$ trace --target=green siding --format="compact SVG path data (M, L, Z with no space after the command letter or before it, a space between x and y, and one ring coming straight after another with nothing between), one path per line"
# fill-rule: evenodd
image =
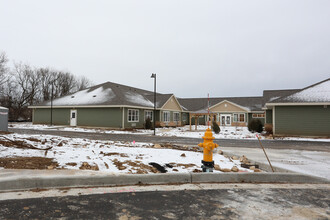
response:
M70 109L62 109L54 108L52 111L52 120L54 125L70 125ZM50 124L51 118L51 109L35 109L34 112L33 123L38 124Z
M181 119L182 125L188 125L189 123L189 113L183 112L181 115Z
M317 136L330 136L330 107L324 108L324 106L275 106L275 135L294 135Z
M259 119L262 123L264 126L265 122L265 118L253 118L252 115L254 113L248 113L248 122L247 120L248 124L252 119Z
M87 126L102 127L121 128L122 126L122 110L119 108L78 108L77 111L77 126Z
M272 110L266 110L266 124L272 124L273 122Z
M144 122L145 124L144 117L144 109L128 108L124 108L125 112L124 116L125 128L144 128ZM137 122L128 122L128 109L137 110L139 111L139 121Z

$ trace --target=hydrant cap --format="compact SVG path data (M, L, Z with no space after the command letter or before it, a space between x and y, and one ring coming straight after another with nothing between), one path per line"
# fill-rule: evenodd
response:
M210 128L207 128L207 129L203 138L204 139L212 140L216 138L213 137L213 134Z

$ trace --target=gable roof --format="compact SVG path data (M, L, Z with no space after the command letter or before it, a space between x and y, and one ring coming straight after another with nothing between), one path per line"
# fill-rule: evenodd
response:
M273 101L279 98L287 96L297 92L301 90L302 89L289 89L285 90L264 90L263 93L264 100L263 101L263 105L265 105L265 103Z
M218 104L224 101L228 101L232 103L234 103L250 111L262 111L263 97L220 97L218 98L210 98L210 107ZM178 100L184 108L184 109L188 109L190 111L197 111L204 110L208 108L208 98L178 98Z
M267 103L330 103L330 78L312 85L297 91L296 92L281 98L276 99L269 102Z
M61 97L57 98L53 100L53 107L60 106L66 107L71 106L99 106L110 105L117 106L121 105L128 106L132 106L150 108L154 108L154 94L153 92L124 85L119 84L111 82L108 82L101 84ZM166 102L174 94L164 94L156 93L156 107L159 108L163 106ZM51 102L47 101L31 107L35 107L50 106Z

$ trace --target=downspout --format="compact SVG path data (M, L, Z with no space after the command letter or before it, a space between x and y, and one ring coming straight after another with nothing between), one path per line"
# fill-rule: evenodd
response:
M125 129L125 124L124 126L125 120L125 111L123 106L122 108L122 129Z
M272 111L272 116L273 124L272 122L273 126L273 135L274 137L276 133L275 130L275 106L273 106Z

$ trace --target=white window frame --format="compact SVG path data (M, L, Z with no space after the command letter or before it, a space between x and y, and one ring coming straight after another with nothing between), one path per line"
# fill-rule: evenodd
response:
M234 113L233 116L233 122L243 123L246 122L246 118L245 113ZM244 120L242 121L240 121L240 115L243 115L244 116Z
M139 122L139 110L137 109L128 109L127 116L128 122ZM133 112L136 114L134 115L131 114L133 113L130 114L130 112ZM131 119L130 120L130 115L131 115Z
M252 116L252 118L265 118L265 113L253 113Z
M150 118L151 122L153 122L153 111L151 110L145 110L144 113L145 111L144 118L144 122L149 116L148 117L147 113L151 113L151 117Z
M173 112L173 121L175 122L179 122L180 120L180 113L178 112ZM177 115L177 119L176 116L175 115Z
M163 121L166 122L170 122L170 112L168 111L163 111ZM167 115L166 119L167 119L169 120L165 120L165 113Z

